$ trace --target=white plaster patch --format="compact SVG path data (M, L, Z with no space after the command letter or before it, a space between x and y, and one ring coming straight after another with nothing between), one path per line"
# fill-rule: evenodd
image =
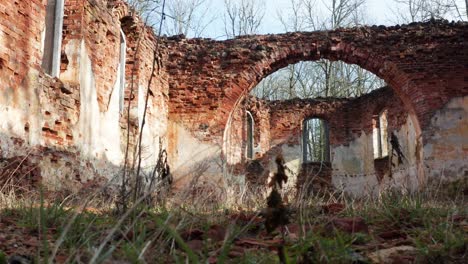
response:
M40 42L41 46L40 44L40 50L43 54L44 52L45 39L46 35L46 30L45 25L41 31L40 36L41 41ZM41 53L41 57L43 56Z
M6 37L4 32L2 31L0 31L0 47L6 47ZM2 52L4 52L3 50Z
M68 62L67 70L60 74L60 79L65 82L75 84L79 84L80 80L80 64L81 60L88 56L81 53L86 52L81 50L85 48L84 41L73 39L66 44L64 48L66 56L67 56Z
M93 71L92 70L92 63L86 49L84 41L82 41L80 49L80 67L79 72L80 94L80 106L79 129L74 132L78 134L75 138L79 138L80 143L79 147L83 156L87 158L103 158L99 156L101 151L98 144L100 143L100 129L101 123L98 103L97 98L96 85Z
M301 145L294 145L283 144L281 147L281 152L287 169L285 174L288 176L288 180L285 185L285 189L292 188L296 187L297 177L300 173L302 162L302 150ZM273 173L277 171L277 166L274 157L269 163L269 171Z
M0 133L13 137L26 139L26 143L33 145L41 144L40 115L32 113L40 113L40 105L38 96L35 92L37 88L38 80L37 76L38 72L34 70L30 70L26 75L22 84L25 85L20 89L16 89L4 88L3 92L3 96L0 96L0 115L2 119L0 123ZM26 124L28 123L29 131L25 131Z
M120 143L122 139L119 118L119 99L118 92L113 92L106 112L100 112L99 105L97 97L96 84L91 61L85 45L84 41L71 40L65 47L69 63L67 70L60 77L72 83L79 82L80 86L80 113L77 126L73 130L73 134L76 146L80 149L82 158L90 160L106 160L117 166L121 164L123 159L123 155ZM118 91L118 81L113 87L114 91Z
M350 142L349 142L348 146L341 145L337 147L332 147L332 167L335 174L354 174L373 173L374 169L373 164L373 160L372 135L368 135L363 132L362 131L361 136Z
M357 197L377 194L379 184L376 176L372 173L373 174L364 174L351 176L343 175L332 175L332 183L335 188L343 191L350 195Z
M145 118L145 127L143 128L142 153L142 165L149 168L154 166L158 161L158 155L161 148L166 148L167 142L166 138L167 132L167 108L165 104L159 104L157 109L155 109L151 106L156 105L157 98L150 96L148 104L148 109L147 114ZM163 139L161 143L159 139Z
M468 96L463 97L454 98L446 105L435 113L431 120L430 126L426 130L426 134L432 133L426 141L423 149L424 153L424 161L426 172L430 180L453 180L465 177L468 177Z
M0 105L0 116L2 116L2 122L0 122L0 132L10 136L15 137L24 138L25 134L24 129L24 124L27 119L27 117L23 110L9 106Z
M223 169L223 165L220 159L221 148L217 145L204 143L193 137L191 133L182 126L170 120L169 125L170 143L170 148L174 153L170 153L170 159L169 159L173 175L175 180L182 184L188 183L195 174L202 173L206 177L216 181L222 176Z
M381 183L378 182L374 166L374 160L372 140L372 135L368 135L362 132L360 137L349 143L348 146L339 146L332 149L332 166L333 170L332 181L335 187L348 193L355 196L360 196L375 193L380 190L391 187L402 188L413 190L417 189L419 185L418 178L418 169L416 156L417 154L417 137L415 128L411 118L407 118L406 123L394 132L398 139L405 158L401 164L397 164L397 159L394 155L393 161L396 167L391 167L392 173L391 177L386 176ZM390 146L390 152L392 151Z
M123 162L123 154L121 148L122 132L119 121L120 119L120 97L119 93L120 81L118 77L114 86L109 103L108 107L106 112L100 113L100 125L101 123L99 139L101 139L100 143L101 147L106 159L107 160L114 164L119 165Z

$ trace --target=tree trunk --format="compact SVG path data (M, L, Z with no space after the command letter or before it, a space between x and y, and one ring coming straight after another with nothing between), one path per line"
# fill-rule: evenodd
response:
M468 20L468 0L465 0L465 7L466 9L465 10L467 18Z

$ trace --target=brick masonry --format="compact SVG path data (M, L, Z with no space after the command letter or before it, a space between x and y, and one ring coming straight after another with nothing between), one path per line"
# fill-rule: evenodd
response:
M452 23L438 21L390 27L379 26L363 27L323 32L299 32L275 35L247 36L225 41L216 41L208 39L185 39L181 37L174 37L167 40L169 55L168 71L172 77L170 84L170 115L178 117L201 138L221 140L224 128L232 109L240 102L241 98L265 76L289 64L305 60L315 60L322 58L356 64L374 73L388 83L402 100L405 106L411 113L416 115L421 127L427 126L435 110L440 108L452 98L466 95L468 91L466 80L467 43L464 36L468 30L468 25L462 22ZM198 123L203 120L209 120L208 128L211 133L200 135L196 132Z
M385 175L389 176L389 158L381 159L374 159L372 148L373 121L382 110L387 110L388 120L388 133L398 133L406 124L408 120L408 113L405 109L402 102L390 87L384 87L358 98L332 98L296 99L276 101L266 101L248 97L233 113L230 137L230 147L227 151L230 163L234 164L235 171L239 174L250 173L249 170L251 161L246 158L246 149L247 135L245 125L246 111L256 113L254 117L255 123L255 161L262 165L263 170L259 170L259 177L266 181L268 172L276 170L272 160L279 154L284 156L292 171L291 178L298 177L297 182L301 183L307 180L302 178L320 171L320 178L325 178L331 187L332 174L346 174L351 177L357 174L375 174L380 182ZM329 139L332 163L321 164L302 164L302 149L301 142L303 127L303 121L309 118L319 118L325 120L329 127ZM353 151L355 156L369 164L368 168L355 162L351 165L356 167L363 166L360 170L354 171L336 169L337 165L343 163L354 157L346 157L340 148L349 148L351 144L364 134L371 138L365 144L362 151ZM416 153L408 149L408 145L417 143L415 140L411 141L408 132L398 134L403 151L408 160L404 167L415 166L416 160ZM267 141L258 140L266 137Z
M170 77L169 118L191 133L193 144L218 146L226 157L226 162L235 164L242 161L242 157L235 154L244 151L240 142L235 141L243 132L233 132L231 128L241 128L239 121L244 120L236 112L251 89L264 77L289 64L305 60L316 60L322 58L356 64L385 80L401 104L397 106L407 118L396 117L392 122L406 121L398 132L408 134L407 141L414 160L408 169L409 185L419 186L427 181L426 175L445 178L465 177L468 173L466 115L467 117L468 74L466 62L468 58L468 43L465 36L468 30L468 24L463 22L430 21L389 27L379 26L363 27L322 32L298 32L275 35L246 36L224 41L205 39L185 39L182 35L166 39L169 59L167 67ZM355 160L344 162L356 165L356 160L363 160L364 145L370 154L373 147L368 145L371 127L369 116L375 110L363 105L359 109L333 124L337 129L331 139L341 144L339 150ZM364 185L367 180L362 174L375 173L373 160L360 165L355 169L331 167L342 175L351 175ZM290 140L297 142L300 131L297 127L286 130ZM276 133L282 133L271 129L269 147L275 149ZM319 114L325 116L332 114L335 108L331 107ZM301 116L293 112L289 118L301 120ZM449 159L443 154L446 149L451 154ZM444 166L448 162L453 165L449 169ZM275 113L269 122L274 123ZM450 142L450 147L445 147L446 142ZM380 101L387 101L384 96Z
M99 0L71 1L65 0L60 78L53 78L42 71L42 38L45 28L46 0L35 0L29 1L9 0L0 2L0 88L2 95L0 99L0 113L3 119L0 128L0 160L11 160L15 157L27 157L25 164L39 168L39 174L51 188L58 186L75 187L100 178L111 178L117 175L123 166L128 135L130 146L129 161L133 160L132 155L140 129L145 97L152 70L155 37L151 29L146 27L137 16L132 15L125 2ZM155 73L152 78L143 144L144 166L156 163L156 158L151 155L167 145L167 140L158 140L165 137L168 119L168 77L162 66L164 54L158 52ZM125 73L124 110L119 112L119 93L117 81L117 72L119 65L120 29L125 33L127 43Z
M303 118L313 115L329 120L331 128L330 140L333 158L331 164L333 182L340 176L381 171L365 153L373 153L368 145L372 129L372 116L383 107L389 108L389 129L405 139L406 152L411 153L411 172L420 184L428 176L451 178L468 175L467 111L468 105L468 43L466 39L468 24L464 22L433 21L388 27L374 26L319 32L297 32L277 35L245 36L230 40L190 39L179 36L159 39L121 0L65 0L60 76L54 79L41 70L43 39L47 0L8 0L0 2L0 113L0 158L6 160L31 154L29 165L36 164L41 170L41 177L54 184L63 184L68 181L84 182L99 177L110 178L117 175L124 162L126 146L135 147L140 129L145 97L149 91L149 105L143 136L145 167L156 163L155 157L160 148L167 148L174 176L182 178L202 166L207 177L220 176L224 165L245 164L245 109L252 113L256 126L254 138L256 158L263 159L287 150L296 153ZM316 60L321 58L356 64L384 79L390 87L357 99L316 99L279 102L265 102L248 96L249 91L264 77L289 64L305 60ZM119 63L120 29L125 33L127 43L125 73L124 110L119 111L118 73ZM40 154L45 147L49 153L60 152L59 159ZM153 75L153 55L157 57ZM153 53L159 41L159 51Z

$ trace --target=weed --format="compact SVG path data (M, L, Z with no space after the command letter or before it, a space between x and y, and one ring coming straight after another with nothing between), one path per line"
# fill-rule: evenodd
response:
M368 255L381 249L390 249L397 245L405 245L415 248L416 256L402 256L413 257L415 262L450 263L462 263L467 253L466 223L467 211L463 196L453 200L447 199L438 192L430 189L417 193L385 192L378 196L358 199L332 195L310 195L305 199L288 204L289 222L283 220L279 225L271 226L270 235L265 230L265 221L259 222L260 207L239 207L239 202L226 196L219 196L221 192L236 194L234 190L214 190L210 187L212 191L190 196L184 191L162 203L155 201L151 204L143 197L123 214L114 214L112 208L104 207L86 211L89 205L101 204L91 200L76 204L80 197L72 197L60 202L47 200L43 194L30 199L3 194L0 215L0 250L5 258L29 254L27 258L39 261L63 262L113 262L121 260L133 263L187 263L204 263L208 262L227 263L336 263L369 262ZM338 220L360 218L368 227L369 233L359 233L336 229L331 223ZM274 194L269 200L271 208L286 206ZM339 205L341 211L323 210L324 205ZM245 197L254 197L257 193L243 192L242 188L234 187ZM213 196L222 206L212 206Z

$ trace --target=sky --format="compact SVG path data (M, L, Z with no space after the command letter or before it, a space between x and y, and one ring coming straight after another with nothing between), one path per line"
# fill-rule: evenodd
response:
M399 9L394 0L366 0L366 8L367 12L366 19L368 24L383 25L394 25L397 21L395 18L394 10ZM283 10L283 12L288 12L290 4L290 0L265 0L266 6L264 18L262 22L262 26L259 33L263 34L274 33L281 33L285 31L278 18L278 10ZM217 39L224 39L224 29L223 25L222 14L224 11L224 0L212 0L211 4L210 13L218 16L217 20L209 25L204 35ZM464 7L465 5L464 0L454 0L459 6ZM317 0L317 3L322 4L332 0Z

